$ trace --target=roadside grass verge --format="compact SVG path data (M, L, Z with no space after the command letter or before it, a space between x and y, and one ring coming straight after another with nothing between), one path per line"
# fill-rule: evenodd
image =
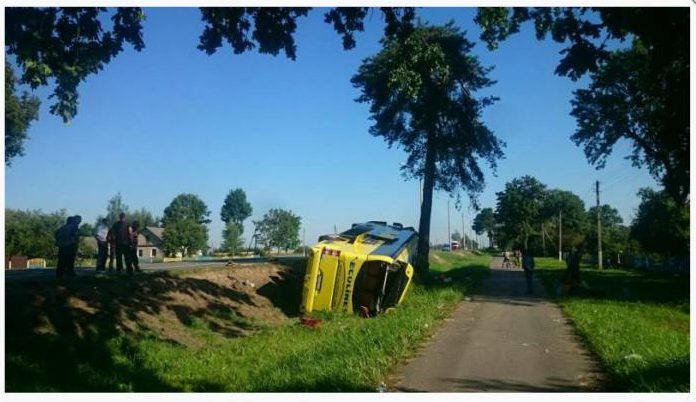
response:
M220 316L254 327L255 331L251 336L231 336L210 325L210 321L192 318L189 325L190 335L200 340L194 346L165 341L154 331L144 325L136 332L126 334L98 321L101 317L95 312L93 330L83 333L75 332L76 322L85 318L70 316L70 310L65 310L62 324L55 333L39 333L25 329L37 328L38 322L15 326L8 320L6 346L6 390L10 392L23 391L140 391L277 392L321 391L326 392L372 392L397 363L414 352L456 305L488 272L489 257L457 255L451 252L432 265L434 275L445 274L453 281L432 280L428 285L413 284L401 306L377 318L363 319L352 314L338 313L317 314L323 321L319 328L311 329L301 326L293 319L280 326L268 326L260 322L247 322L232 311L215 312ZM22 320L20 308L6 302L11 320ZM127 287L123 288L126 293L114 297L114 303L119 304L119 297L128 298ZM94 278L90 284L98 285L99 278ZM149 281L146 275L136 281Z
M690 357L689 308L689 276L621 270L599 270L581 266L581 290L575 295L564 294L562 284L566 264L550 258L538 258L537 263L537 273L586 343L599 359L609 375L609 389L613 391L648 392L689 392Z

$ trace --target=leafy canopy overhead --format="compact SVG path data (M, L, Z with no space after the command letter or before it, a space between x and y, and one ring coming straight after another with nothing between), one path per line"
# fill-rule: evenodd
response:
M124 43L129 42L138 52L144 48L142 37L142 23L144 16L140 8L117 8L110 17L112 30L105 30L102 22L108 9L102 7L94 8L67 7L63 8L34 8L10 7L5 9L6 35L6 54L14 57L22 71L21 83L27 84L33 89L54 82L55 88L51 97L56 99L54 104L50 107L50 112L61 117L67 123L77 114L78 98L77 86L90 75L98 73L108 63L123 50Z
M641 202L637 209L636 214L631 226L631 236L638 240L642 248L646 251L659 253L664 255L681 256L689 255L689 243L690 215L688 206L680 205L673 200L663 191L659 192L648 188L644 188L639 191Z
M21 96L17 96L16 91L17 78L8 62L5 65L5 160L6 166L11 166L12 160L15 157L24 155L24 142L28 137L27 133L33 120L38 120L38 114L40 102L37 96L30 96L27 92L23 92Z
M518 32L521 24L530 20L534 22L537 38L542 40L550 33L554 41L567 44L555 73L576 80L586 74L590 74L590 88L575 91L572 112L578 123L578 128L571 138L578 146L583 146L587 159L599 168L603 167L615 144L622 139L630 141L634 149L628 157L636 167L646 166L653 177L660 181L671 197L684 204L689 196L689 49L689 7L671 8L612 7L606 8L480 8L475 21L482 27L481 37L492 50L511 34ZM631 40L631 45L626 48L612 51L608 48L613 42Z

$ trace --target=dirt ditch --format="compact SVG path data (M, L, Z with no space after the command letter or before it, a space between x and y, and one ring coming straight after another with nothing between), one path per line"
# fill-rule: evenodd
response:
M149 273L134 277L78 278L63 284L52 282L28 282L6 284L6 324L8 345L27 336L71 336L83 339L128 333L140 336L152 336L180 344L195 346L203 342L210 333L225 337L247 336L263 328L282 325L298 317L304 266L299 262L294 266L266 263L224 266L175 272Z

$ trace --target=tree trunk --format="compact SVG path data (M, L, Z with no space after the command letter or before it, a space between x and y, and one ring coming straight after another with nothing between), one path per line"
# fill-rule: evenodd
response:
M426 279L429 272L429 237L431 222L432 201L435 173L435 152L432 147L428 147L426 153L423 182L423 194L420 217L419 228L419 237L417 251L416 266L416 270L422 279Z

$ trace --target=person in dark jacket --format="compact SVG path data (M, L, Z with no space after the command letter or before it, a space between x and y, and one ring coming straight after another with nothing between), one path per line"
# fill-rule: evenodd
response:
M109 262L108 263L108 272L111 273L113 272L113 264L115 259L116 241L115 235L112 228L109 228L107 233L108 253Z
M77 232L77 226L75 223L75 217L71 216L67 218L66 223L59 228L54 234L55 239L55 243L58 248L58 259L56 269L57 278L61 279L65 276L75 276L74 269L71 268L73 264L75 252L77 248L77 243L78 239Z
M97 242L98 248L98 253L96 267L96 271L104 271L105 269L106 261L108 253L108 243L107 239L109 227L108 226L108 222L106 218L103 218L100 222L95 231L94 236Z
M119 213L119 219L112 227L116 242L116 258L117 272L120 273L123 271L124 258L125 260L126 270L129 275L132 275L133 271L131 256L131 249L130 245L131 241L129 230L129 226L127 222L125 213Z
M130 226L130 235L131 243L130 241L131 253L131 258L132 264L136 272L140 272L141 270L139 266L138 247L139 221L133 221Z
M79 246L79 225L81 224L82 218L80 215L73 216L73 221L72 234L74 241L69 258L68 263L68 275L75 276L74 268Z
M522 252L522 262L521 262L525 275L527 287L527 293L533 293L533 274L535 266L534 258L530 252L526 248Z

